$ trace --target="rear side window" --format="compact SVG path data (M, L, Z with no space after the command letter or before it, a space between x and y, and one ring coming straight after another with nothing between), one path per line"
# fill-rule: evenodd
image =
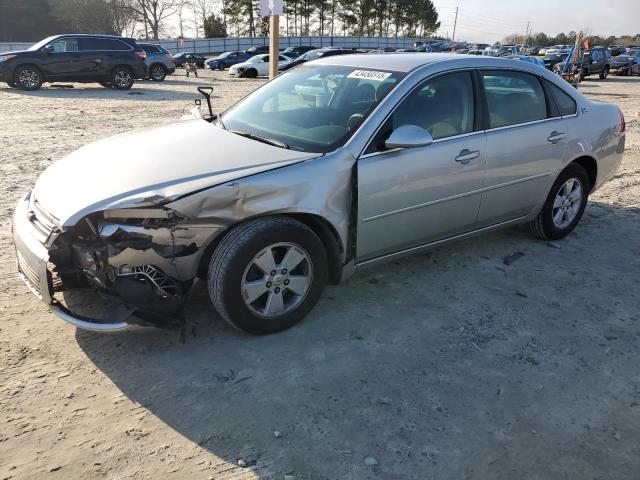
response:
M131 50L131 47L122 41L115 39L89 38L81 38L79 41L81 51L126 51Z
M553 98L554 99L559 111L562 116L572 115L576 113L577 105L574 99L560 88L551 82L546 82L549 91L550 91Z
M145 45L140 47L147 53L152 54L160 52L158 48L154 46Z
M542 120L547 118L546 98L541 84L537 77L528 73L511 71L485 71L482 75L488 106L490 128L496 128Z

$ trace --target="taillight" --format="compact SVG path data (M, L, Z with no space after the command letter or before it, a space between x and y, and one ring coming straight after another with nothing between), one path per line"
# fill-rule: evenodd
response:
M626 124L624 115L622 109L619 107L618 106L620 117L620 133L624 133L626 130Z
M141 59L145 60L147 56L146 52L143 50L139 50L141 51L135 51L135 54L141 58Z

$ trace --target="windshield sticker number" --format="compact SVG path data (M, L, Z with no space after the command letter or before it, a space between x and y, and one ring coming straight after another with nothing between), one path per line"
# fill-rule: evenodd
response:
M362 79L382 82L383 81L392 75L392 73L379 71L360 70L356 70L352 72L346 77L351 78Z

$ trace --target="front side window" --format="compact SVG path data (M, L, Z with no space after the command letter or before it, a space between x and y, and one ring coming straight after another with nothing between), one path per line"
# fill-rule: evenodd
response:
M365 70L354 67L327 65L305 65L278 77L250 95L222 115L221 121L224 128L243 134L254 135L276 140L296 150L321 153L326 153L334 150L345 143L364 120L405 74L397 72Z
M435 140L473 132L475 115L473 85L470 71L442 75L426 81L419 86L402 101L374 138L366 153L371 153L385 149L384 143L393 131L402 125L415 125L423 128L429 132Z
M53 52L58 53L78 52L78 42L76 39L72 39L68 38L69 39L63 39L55 41L52 45L53 48Z
M490 128L496 128L526 123L546 119L547 115L546 98L541 84L537 77L528 73L511 71L484 71L482 75L489 113L489 120Z

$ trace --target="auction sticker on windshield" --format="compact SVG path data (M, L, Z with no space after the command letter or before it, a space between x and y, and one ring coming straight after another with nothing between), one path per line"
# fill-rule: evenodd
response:
M369 80L379 81L383 81L392 75L392 73L379 71L361 70L356 70L347 75L348 78L366 79Z

